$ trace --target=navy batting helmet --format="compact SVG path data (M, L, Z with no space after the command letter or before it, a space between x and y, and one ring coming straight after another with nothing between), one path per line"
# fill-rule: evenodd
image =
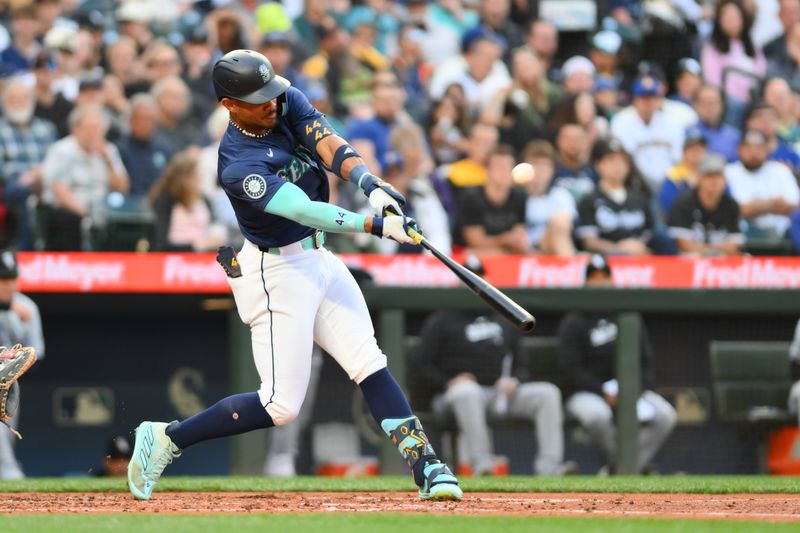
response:
M226 97L254 104L261 104L274 99L285 92L291 85L288 80L276 74L269 60L263 55L255 51L239 49L226 54L215 63L213 70L213 82L215 91L219 100Z

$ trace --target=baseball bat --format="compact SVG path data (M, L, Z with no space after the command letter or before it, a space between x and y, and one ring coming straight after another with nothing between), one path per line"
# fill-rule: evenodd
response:
M527 333L533 330L536 324L535 318L518 304L495 287L465 267L461 265L437 249L419 233L410 227L408 233L417 243L431 252L437 259L443 263L474 293L518 329L523 332Z

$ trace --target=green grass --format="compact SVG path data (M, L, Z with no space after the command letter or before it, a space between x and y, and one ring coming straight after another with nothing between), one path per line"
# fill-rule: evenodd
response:
M460 483L466 492L604 492L728 494L737 493L779 493L800 494L800 479L792 477L746 476L710 476L592 477L545 478L522 476L510 476L497 478L463 478ZM176 477L166 476L159 482L158 491L239 492L372 491L415 491L410 477L335 478L313 477L301 477L290 479L279 479L259 477ZM0 481L0 492L127 492L124 479L69 478L33 478L21 481Z
M350 533L357 531L376 533L397 533L400 527L405 531L457 531L461 533L502 531L504 533L541 532L588 533L600 532L629 533L647 532L670 533L686 532L696 533L717 532L748 533L766 531L797 531L799 526L792 524L774 524L734 521L726 522L671 520L551 517L505 517L377 514L373 513L342 514L213 516L203 515L188 516L164 515L48 515L0 516L0 526L3 532L107 532L119 533L166 532L173 533L181 531L218 533L222 531L279 531L283 533L315 531L327 533Z

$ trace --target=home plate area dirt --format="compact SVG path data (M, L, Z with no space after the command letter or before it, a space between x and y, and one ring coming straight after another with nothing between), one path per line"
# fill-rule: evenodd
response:
M461 502L423 502L413 493L282 492L278 493L182 493L156 493L149 502L140 502L123 493L11 493L4 495L4 503L0 513L197 513L208 514L231 513L386 512L431 513L469 515L527 515L663 517L693 519L800 521L800 495L762 494L703 495L697 494L543 493L467 493Z

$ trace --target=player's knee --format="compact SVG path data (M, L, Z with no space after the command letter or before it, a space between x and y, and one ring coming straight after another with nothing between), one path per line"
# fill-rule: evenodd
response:
M266 410L276 426L286 425L296 419L300 410L300 406L294 406L279 402L272 402L266 405Z
M481 387L477 382L465 380L454 385L448 390L447 394L453 401L467 401L477 399L481 399L483 392Z

